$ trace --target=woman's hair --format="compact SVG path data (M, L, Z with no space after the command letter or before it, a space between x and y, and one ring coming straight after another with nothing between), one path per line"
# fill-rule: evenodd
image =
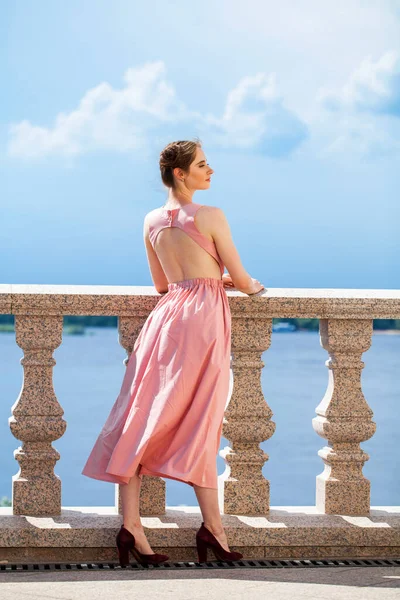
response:
M173 169L178 168L182 169L184 172L188 172L190 165L195 158L197 148L201 146L201 142L197 137L192 141L182 140L169 143L160 153L160 162L159 160L162 181L166 187L176 189L176 182L173 173Z

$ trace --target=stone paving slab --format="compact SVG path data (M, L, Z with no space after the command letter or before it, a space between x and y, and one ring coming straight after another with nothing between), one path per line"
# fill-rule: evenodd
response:
M242 569L238 571L165 572L126 570L117 572L25 573L0 574L1 600L14 600L18 598L26 598L30 600L43 600L43 598L98 600L128 597L133 600L138 599L164 600L170 598L176 600L222 600L226 598L233 600L317 600L398 600L400 596L400 567L358 567L342 568L291 569Z

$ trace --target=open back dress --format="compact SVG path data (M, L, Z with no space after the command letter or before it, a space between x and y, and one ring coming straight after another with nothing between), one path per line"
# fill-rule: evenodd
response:
M98 437L81 473L88 477L125 485L140 466L138 474L164 477L204 487L217 488L217 469L216 460L221 438L223 418L228 399L230 371L231 333L231 314L227 295L221 278L199 277L167 284L168 289L148 316L137 338L128 360L120 392ZM194 220L195 214L202 205L193 202L176 209L159 208L149 213L149 235L153 248L159 231L167 227L178 227L186 233L217 261L222 276L224 266L214 243L199 231Z

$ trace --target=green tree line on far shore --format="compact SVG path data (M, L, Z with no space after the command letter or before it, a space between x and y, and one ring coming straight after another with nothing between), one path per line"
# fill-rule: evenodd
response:
M114 316L92 316L68 315L63 317L63 328L70 328L70 332L74 333L87 327L107 327L116 328L118 324L118 317ZM302 330L319 331L319 319L313 318L273 318L273 324L280 322L286 322L294 324L297 330ZM400 319L373 319L373 330L400 330ZM0 331L14 331L14 315L0 315Z

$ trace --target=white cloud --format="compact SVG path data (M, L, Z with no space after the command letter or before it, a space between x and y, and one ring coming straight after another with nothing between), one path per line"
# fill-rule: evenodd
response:
M318 99L327 109L334 110L364 111L373 113L400 116L400 55L394 51L388 51L375 62L370 55L364 59L360 65L351 75L348 80L338 92L322 89L319 94Z
M342 117L340 121L336 124L336 134L333 139L324 149L323 154L339 154L344 156L348 162L350 155L372 159L388 156L392 156L400 152L400 126L396 124L397 125L394 130L388 126L384 127L375 121L365 120L355 117Z
M161 61L143 65L141 68L127 70L124 76L125 87L121 89L114 89L107 83L102 83L87 92L80 102L77 109L68 113L60 113L55 119L54 127L48 128L36 126L26 120L10 126L10 141L8 150L10 155L22 157L40 157L51 154L71 156L97 149L108 149L122 151L141 149L146 143L145 134L146 126L153 123L185 118L189 113L177 98L174 89L164 80L164 65Z
M151 141L163 134L181 131L182 135L190 129L207 139L207 144L218 148L243 149L271 156L285 156L294 150L307 136L307 127L297 116L284 107L283 100L277 89L275 74L267 75L263 73L245 77L228 94L225 110L221 118L189 110L177 96L174 87L166 80L166 70L162 60L127 70L124 76L125 87L118 90L103 82L86 93L75 110L57 115L53 127L42 127L32 124L27 120L10 126L9 154L14 157L39 158L50 155L74 156L99 149L125 152L144 151Z
M254 76L248 76L243 78L234 89L229 92L224 113L221 119L210 117L206 118L206 123L209 131L207 142L228 150L241 149L274 157L287 156L307 138L308 130L305 124L294 114L284 107L282 98L278 92L276 81L276 75L273 73L268 76L263 73L259 73Z
M311 126L322 148L322 154L340 153L348 159L349 155L375 159L384 156L397 154L400 150L400 68L400 57L398 51L385 51L378 59L373 60L371 56L364 58L343 83L335 89L323 87L317 93L317 102L321 109Z
M279 75L281 85L287 105L306 120L314 117L315 92L323 85L338 85L348 75L349 65L358 65L366 55L379 56L389 47L400 51L399 18L400 14L391 0L336 0L331 2L318 0L302 0L296 3L292 0L251 0L250 4L239 0L222 0L214 3L219 26L229 33L228 40L229 44L224 56L239 55L256 66L257 70L276 71ZM246 44L242 44L237 53L237 39L246 39Z

